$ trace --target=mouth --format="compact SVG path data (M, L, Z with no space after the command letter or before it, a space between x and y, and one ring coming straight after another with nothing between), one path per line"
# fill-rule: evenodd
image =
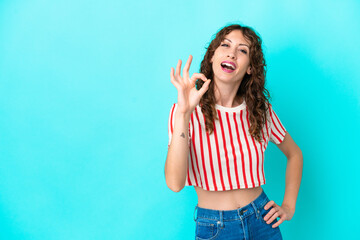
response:
M222 70L228 73L229 73L233 72L236 68L236 66L233 62L227 61L223 61L221 64L221 66Z

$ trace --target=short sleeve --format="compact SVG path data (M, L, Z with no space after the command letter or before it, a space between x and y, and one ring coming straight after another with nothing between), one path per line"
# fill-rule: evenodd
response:
M174 120L175 120L174 118L176 110L177 104L174 103L171 108L170 110L168 122L168 137L169 135L168 148L170 145L171 141L173 132L174 124Z
M286 132L286 130L284 126L281 122L278 116L275 112L271 104L270 105L270 119L271 124L270 141L276 144L280 144L284 139Z
M175 102L171 107L168 120L168 134L169 138L168 143L168 148L169 148L171 141L174 129L175 118L176 108L177 110L177 105ZM190 122L189 124L189 133L188 144L190 147L190 141L191 137L190 130Z

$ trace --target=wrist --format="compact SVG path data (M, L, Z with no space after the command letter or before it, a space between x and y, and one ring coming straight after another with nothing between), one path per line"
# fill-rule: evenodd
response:
M289 204L283 203L282 206L283 207L288 209L292 211L293 212L295 212L295 206Z
M176 118L180 118L186 120L190 120L191 113L189 112L180 112L176 111L175 116Z

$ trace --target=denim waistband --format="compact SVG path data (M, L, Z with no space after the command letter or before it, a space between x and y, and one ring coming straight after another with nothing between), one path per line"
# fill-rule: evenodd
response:
M269 201L270 201L263 189L262 193L253 201L244 207L232 210L216 210L212 209L202 208L197 205L196 206L194 212L194 221L196 221L195 214L196 209L197 211L197 218L204 218L216 220L220 220L222 222L228 220L236 220L241 219L241 220L255 213L257 217L261 214L260 213L259 209L260 209L265 206L265 204Z

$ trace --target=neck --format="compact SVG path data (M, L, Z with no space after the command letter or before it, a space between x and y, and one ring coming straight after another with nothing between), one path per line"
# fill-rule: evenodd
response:
M222 82L215 82L215 87L214 91L216 102L216 104L226 107L235 107L239 105L243 102L243 97L236 96L239 87L241 82L239 82L235 84L226 84Z

